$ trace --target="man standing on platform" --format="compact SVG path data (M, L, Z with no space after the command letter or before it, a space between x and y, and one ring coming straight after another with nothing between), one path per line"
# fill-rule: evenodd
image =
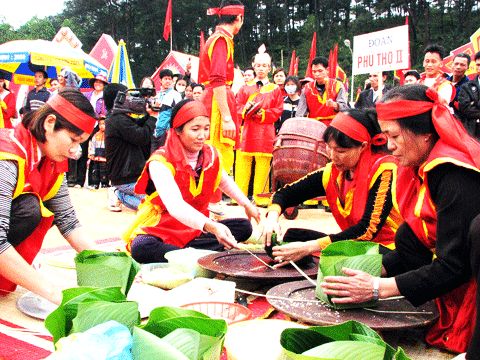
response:
M234 45L233 38L241 29L244 19L244 5L238 0L223 0L219 8L208 9L207 14L218 16L218 24L214 32L208 39L200 54L199 82L205 85L204 103L211 115L210 134L209 143L217 148L223 159L223 168L231 174L234 160L234 148L238 139L239 125L237 121L235 96L230 88L234 78Z
M324 57L317 57L312 60L312 74L315 80L305 85L302 92L297 110L296 116L301 117L305 116L322 121L327 127L335 115L340 111L348 109L348 105L345 90L342 83L335 79L328 78L328 60Z

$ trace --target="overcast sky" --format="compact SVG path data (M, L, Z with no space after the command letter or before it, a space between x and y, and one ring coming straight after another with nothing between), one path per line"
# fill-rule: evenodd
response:
M14 29L18 29L22 25L35 16L42 18L48 16L57 14L63 11L64 0L0 0L0 17L4 18L6 23L10 24Z

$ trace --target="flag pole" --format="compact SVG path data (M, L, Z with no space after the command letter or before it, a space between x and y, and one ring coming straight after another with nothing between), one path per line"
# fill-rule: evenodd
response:
M170 19L170 30L171 28L170 33L170 52L172 52L173 46L173 31L172 22L173 16L171 16Z

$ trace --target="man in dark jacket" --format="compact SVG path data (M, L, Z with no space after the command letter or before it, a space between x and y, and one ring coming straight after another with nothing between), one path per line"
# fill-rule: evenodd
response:
M150 109L149 114L139 116L125 112L117 111L114 107L115 98L119 92L124 92L128 89L120 84L108 84L104 90L104 100L107 111L105 134L105 147L107 163L107 171L113 190L110 190L110 197L113 192L121 203L131 209L136 210L143 196L134 193L134 186L142 170L149 155L150 145L156 120L155 115ZM114 203L115 198L109 198L109 209L112 211L119 211L119 205Z
M387 85L384 84L387 79L387 72L382 72L382 80L381 93L379 87L379 78L378 73L370 73L369 78L371 86L370 88L362 91L359 95L358 99L355 104L355 108L360 109L374 108L376 102L391 88Z
M477 76L472 80L463 85L462 86L458 95L459 114L462 122L467 131L473 136L478 139L480 139L480 51L475 54L475 60L477 72Z

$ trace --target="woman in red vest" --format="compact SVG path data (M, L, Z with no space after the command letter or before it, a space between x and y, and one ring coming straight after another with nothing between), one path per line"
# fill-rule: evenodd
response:
M279 231L278 217L286 208L300 204L309 199L319 196L325 196L335 219L342 231L336 234L327 235L318 231L303 229L289 229L282 240L291 243L273 248L273 254L277 261L295 261L314 252L321 250L333 241L356 239L360 241L373 241L382 245L382 253L394 248L394 234L401 220L396 204L392 201L395 190L394 186L397 168L395 159L386 153L386 138L381 132L377 122L375 112L371 110L352 110L337 114L325 132L323 138L327 144L332 161L323 168L313 172L301 179L278 190L272 197L272 203L269 207L263 235L267 244L269 244L272 231Z
M376 107L381 128L388 137L389 148L404 167L398 177L397 192L399 208L405 221L396 232L396 250L384 256L382 278L376 278L359 271L345 269L344 273L351 277L326 277L323 286L327 294L337 297L333 301L340 303L357 302L399 295L404 295L415 307L435 298L440 314L439 321L429 330L426 339L429 344L458 352L465 352L469 346L468 359L480 359L480 334L479 321L474 304L477 289L475 280L479 281L480 256L480 144L470 137L462 126L439 100L437 92L422 85L409 85L392 89ZM479 299L477 294L477 309Z
M187 247L202 249L217 250L229 249L237 246L237 241L245 241L251 236L252 228L249 219L228 219L217 222L208 218L208 205L218 188L244 207L248 218L254 218L257 222L261 219L259 211L240 190L222 167L217 151L213 146L205 144L209 134L210 121L206 107L199 101L185 99L176 105L172 112L172 122L165 145L154 152L148 161L135 187L136 193L148 195L140 206L136 220L123 236L134 259L142 263L165 262L165 252Z
M67 162L68 158L74 157L81 143L87 140L95 125L95 112L87 99L77 90L70 89L61 91L35 112L27 114L15 129L0 129L0 136L0 221L0 294L5 294L14 290L19 285L55 303L60 303L62 296L61 291L51 279L47 279L30 265L40 250L44 237L51 225L55 224L68 242L78 251L94 248L94 244L87 240L81 228L70 200L64 174L68 167Z

